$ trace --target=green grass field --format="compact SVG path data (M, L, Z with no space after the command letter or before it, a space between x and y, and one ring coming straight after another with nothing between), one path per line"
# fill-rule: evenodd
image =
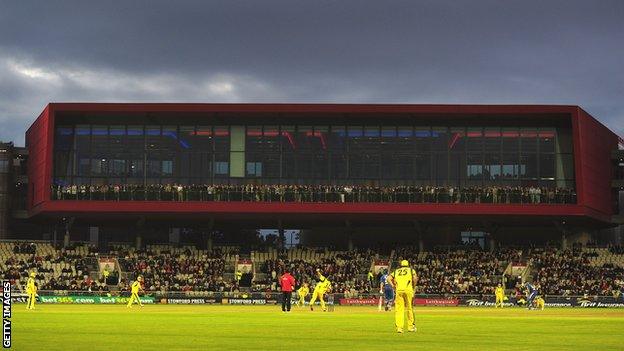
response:
M544 311L529 311L518 308L496 310L491 308L423 307L416 308L417 333L395 333L393 312L378 312L376 307L336 307L336 311L326 313L297 308L290 314L282 314L278 306L178 305L150 305L128 309L122 305L61 305L39 304L35 311L25 311L25 305L15 304L13 308L12 329L13 350L260 350L283 350L286 344L291 351L311 349L318 350L460 350L624 350L624 310L608 309L548 309Z

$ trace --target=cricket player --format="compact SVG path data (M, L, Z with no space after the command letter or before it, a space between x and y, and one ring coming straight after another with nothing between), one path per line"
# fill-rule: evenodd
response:
M544 309L545 305L545 301L542 296L537 296L535 299L535 304L537 309L545 310Z
M526 282L524 286L526 291L527 301L526 300L527 305L527 309L533 309L533 306L534 300L538 294L538 289L533 285L528 282Z
M317 299L320 301L320 304L323 311L327 311L324 298L325 293L329 292L331 289L331 283L326 277L321 274L320 269L317 269L316 272L319 280L316 285L313 291L312 297L309 303L311 312L313 310L314 304Z
M128 302L127 307L132 309L132 305L135 300L141 307L143 307L143 305L138 295L139 291L145 292L144 291L141 284L143 280L142 276L138 276L136 281L133 282L131 286L131 296Z
M385 311L389 311L394 301L394 290L391 283L389 281L389 276L388 271L384 269L383 273L380 279L380 294L384 293L385 304L385 308L384 306Z
M297 291L298 296L298 300L297 305L300 306L304 306L305 304L305 298L309 293L309 288L307 283L303 283L303 284Z
M414 290L417 283L417 273L409 265L408 260L402 260L400 264L400 268L396 269L390 276L389 279L396 292L395 297L395 320L396 328L398 333L403 333L405 312L407 311L407 316L408 332L416 332L415 321L412 306L414 294Z
M36 272L31 272L27 281L26 290L27 296L27 310L31 309L35 309L35 303L37 292L37 287L35 283Z
M499 283L495 290L495 296L496 300L495 304L495 308L499 308L497 307L503 308L504 302L505 293L501 283Z

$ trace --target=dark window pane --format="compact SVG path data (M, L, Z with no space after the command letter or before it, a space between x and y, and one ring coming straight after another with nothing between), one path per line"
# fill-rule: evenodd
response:
M381 162L379 154L364 154L364 167L362 177L368 179L380 179L380 164Z
M414 158L415 165L416 179L423 180L429 180L431 176L431 158L430 154L416 154Z
M484 180L495 181L501 178L501 158L499 154L486 154L484 164Z
M520 162L520 175L522 178L533 179L537 179L537 154L521 155Z
M343 151L346 147L346 132L345 127L341 126L331 126L331 132L329 138L329 149L336 151Z
M314 174L316 179L327 179L328 177L328 159L326 154L322 153L318 153L314 155Z
M502 143L503 153L517 153L519 150L519 132L517 128L502 128Z
M502 136L500 128L485 128L483 135L484 153L500 153L502 141Z
M449 140L448 129L444 127L434 127L432 130L432 138L433 142L432 145L434 151L446 151L449 146Z
M288 153L295 152L297 148L296 144L295 135L295 130L294 126L281 126L281 139L282 149L284 153Z
M55 141L55 151L68 150L73 149L73 143L74 139L73 128L72 126L60 126L56 128Z
M539 147L540 153L555 153L555 129L549 129L543 128L539 130Z
M537 152L537 128L522 128L520 132L521 150L522 154L528 154Z
M539 168L540 174L540 178L545 179L555 179L555 154L540 154L539 161L540 163Z
M263 155L263 167L264 177L279 178L280 174L280 155L275 153L270 153L272 154L267 154Z
M280 139L279 130L278 126L263 126L263 142L264 146L263 150L267 153L280 153Z
M230 135L228 126L214 126L214 134L213 138L214 142L214 148L215 152L230 152ZM222 167L221 170L225 168L230 168L228 167ZM229 165L229 160L228 163Z
M519 163L519 154L502 154L502 177L509 179L513 179L518 177L520 168Z
M467 128L467 150L470 152L482 152L483 148L483 135L482 128Z
M483 179L483 154L469 154L467 157L467 171L466 175L468 180L478 181Z
M347 158L345 154L332 154L331 159L331 175L330 175L332 179L347 179L347 168L348 162Z
M414 132L415 136L416 152L428 152L431 150L432 136L431 130L429 128L421 127L416 127Z
M211 126L198 126L195 133L195 150L202 152L213 152L213 131Z
M461 152L465 150L466 146L466 133L464 128L451 128L451 131L449 143L449 149L454 152Z
M364 159L363 155L359 154L350 154L349 157L349 177L352 178L362 178L363 174L364 163Z

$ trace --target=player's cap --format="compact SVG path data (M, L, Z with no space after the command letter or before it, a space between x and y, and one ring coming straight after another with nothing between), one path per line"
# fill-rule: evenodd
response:
M35 272L31 272L30 275L30 277L34 277L32 278L36 277L36 273Z
M402 260L400 263L401 267L407 267L409 266L409 262L406 260Z

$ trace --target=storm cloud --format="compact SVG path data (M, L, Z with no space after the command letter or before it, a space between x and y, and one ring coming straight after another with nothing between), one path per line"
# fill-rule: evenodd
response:
M0 139L22 145L24 132L48 101L132 102L273 102L404 103L481 103L572 104L581 106L620 135L624 134L624 1L351 1L105 1L0 1L0 124Z

